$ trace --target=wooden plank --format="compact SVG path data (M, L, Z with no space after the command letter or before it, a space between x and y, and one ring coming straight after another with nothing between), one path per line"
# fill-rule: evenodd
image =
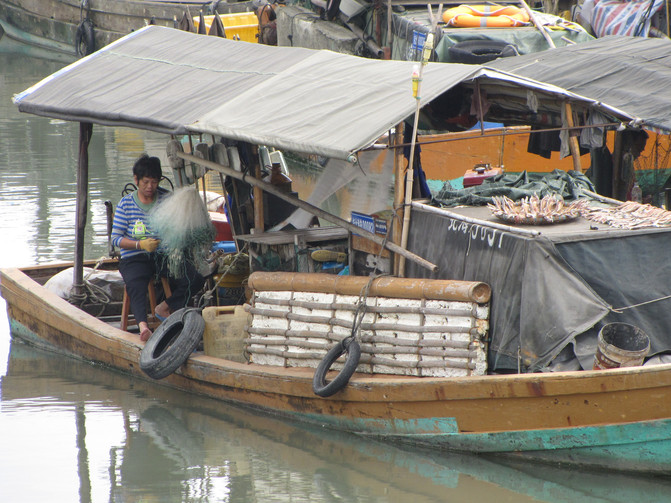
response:
M340 227L317 227L319 228L296 229L292 229L284 231L277 231L265 232L262 234L249 234L237 236L237 239L250 242L269 245L288 244L294 243L294 236L299 236L307 242L314 242L343 239L346 239L348 234L347 230Z

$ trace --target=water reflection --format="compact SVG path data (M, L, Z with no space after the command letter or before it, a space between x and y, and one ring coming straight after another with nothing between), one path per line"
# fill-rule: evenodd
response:
M12 246L2 251L2 265L25 265L71 259L74 247L76 179L79 129L79 124L20 113L11 100L13 96L64 66L66 62L34 59L0 51L0 65L3 69L0 79L0 195L0 212L6 217L2 225L3 235L12 237ZM161 156L165 150L165 136L123 128L105 128L95 126L89 152L89 211L85 245L86 258L98 258L106 252L106 228L105 199L119 200L124 185L129 181L132 163L142 152L149 151Z
M12 342L7 375L1 379L2 405L0 427L3 455L9 454L15 462L8 473L4 466L0 476L4 493L12 500L89 501L224 501L233 503L281 501L302 502L392 502L475 501L628 502L638 498L647 501L667 501L670 481L614 474L580 472L492 458L401 449L349 435L285 421L204 398L173 391L96 366ZM12 477L12 472L29 468L35 473L45 473L40 484L25 486L25 476ZM35 458L35 450L45 454Z

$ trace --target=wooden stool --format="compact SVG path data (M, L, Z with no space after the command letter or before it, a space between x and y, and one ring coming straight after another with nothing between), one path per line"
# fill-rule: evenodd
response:
M147 321L150 328L153 329L161 323L155 316L154 314L157 303L155 287L154 281L152 279L148 284L148 294L150 306L150 310ZM120 326L121 330L126 331L129 325L138 325L134 318L130 313L130 300L125 287L124 290ZM161 281L166 298L170 296L171 292L168 279L164 277L161 277Z

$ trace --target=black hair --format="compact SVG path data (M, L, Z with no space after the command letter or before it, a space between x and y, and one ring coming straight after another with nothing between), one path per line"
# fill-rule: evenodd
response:
M139 180L145 177L152 178L158 180L162 179L162 170L160 161L158 157L150 157L148 154L144 153L136 160L133 166L133 175Z

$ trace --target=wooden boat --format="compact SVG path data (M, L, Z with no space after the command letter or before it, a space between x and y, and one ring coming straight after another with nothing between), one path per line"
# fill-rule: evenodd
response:
M376 439L438 449L473 452L493 452L614 469L667 473L671 470L671 404L666 398L671 390L671 365L556 372L486 374L476 360L486 342L487 323L475 321L468 325L467 362L460 375L409 375L376 371L373 355L368 371L359 369L343 388L326 397L315 394L315 368L295 365L296 355L283 355L279 365L257 357L251 364L196 351L177 370L158 382L181 390ZM80 152L86 152L92 121L106 125L115 124L112 114L123 124L175 134L204 133L286 148L299 146L302 152L346 160L384 132L392 118L409 116L417 105L413 97L385 83L407 80L412 64L353 59L360 85L351 90L354 99L374 96L383 107L356 128L344 128L362 117L362 110L342 108L344 75L351 76L347 56L239 43L149 26L40 83L15 98L21 110L80 122ZM67 265L0 270L0 289L6 301L13 337L143 377L139 361L144 347L137 336L121 330L45 289L45 280ZM375 330L412 333L400 314L412 314L423 320L436 313L423 304L427 301L474 303L473 312L487 308L489 287L481 282L380 277L369 284L367 277L353 277L341 291L337 277L309 273L292 279L273 273L259 277L256 272L250 279L252 316L270 316L261 304L294 306L311 312L349 310L357 305L352 293L369 287L370 298L387 299L378 312L399 314L399 318ZM481 77L490 99L512 87L514 93L527 86L549 98L549 106L569 96L576 107L598 107L618 120L627 118L603 103L507 75L498 88L496 73L439 65L430 67L422 82L435 96L461 82ZM250 178L249 183L367 238L427 270L436 270L428 260L280 191L268 183ZM140 81L127 74L127 86L119 86L120 75L115 72L114 89L93 89L94 101L81 89L91 84L91 69L95 70L96 85L106 86L98 77L106 64L126 66L125 49L136 60L138 50L148 51ZM207 66L185 91L178 77L162 83L185 100L180 112L173 108L176 97L158 96L153 79L163 79L164 71L194 71L193 54L208 54ZM254 86L271 86L294 113L285 113L269 123L265 114L266 101L237 101L240 88L246 97ZM472 227L465 224L449 224L467 238L470 254L480 241L485 245L506 226ZM295 319L308 326L286 337L310 338L311 324L332 324L328 316L292 312L274 319ZM331 63L344 73L327 81L328 90L303 86L297 67L311 76L323 74ZM80 215L76 232L75 285L82 283L84 215ZM223 165L180 152L176 156L242 180L245 175ZM149 55L156 43L172 45L175 54L157 61ZM315 307L313 293L331 293L350 297ZM250 324L250 338L278 335L274 328ZM257 299L257 292L275 292L283 284L290 298ZM65 94L77 96L76 109L53 104ZM80 155L79 185L86 186L87 155ZM604 316L605 301L591 302L596 314L588 328ZM202 98L206 91L225 103L216 110ZM548 246L534 256L547 268ZM251 52L265 65L262 75L255 71ZM312 347L306 344L303 358L315 360ZM416 302L415 311L403 311L407 298ZM418 333L452 332L428 326ZM299 115L320 113L318 122ZM152 101L144 104L145 88L151 91ZM581 295L593 295L585 284L581 284ZM242 123L257 116L252 128ZM304 107L305 99L315 100L314 106ZM436 227L433 232L442 239L445 235ZM213 82L223 82L223 87L212 89ZM453 313L441 316L449 323ZM395 294L381 287L390 284ZM100 99L110 100L110 110ZM157 64L170 68L155 71ZM121 103L128 114L118 112Z
M671 391L671 365L606 370L512 375L495 375L441 378L355 374L345 389L328 399L315 396L312 387L314 368L290 368L234 362L195 352L179 370L160 382L179 389L242 405L263 409L293 419L310 422L383 440L456 451L514 453L557 462L584 463L612 469L652 471L667 473L671 470L671 405L665 398ZM138 365L143 345L138 338L86 313L44 288L40 283L66 265L17 269L3 269L0 274L2 295L7 303L12 335L35 345L59 351L146 378Z
M134 0L77 1L73 0L1 0L0 5L0 25L4 28L5 36L30 45L73 56L85 55L151 23L161 26L175 27L188 8L192 16L198 16L205 3L192 0L174 2L170 1ZM254 11L247 2L231 3L217 2L217 12L223 14ZM91 23L84 23L87 18Z

